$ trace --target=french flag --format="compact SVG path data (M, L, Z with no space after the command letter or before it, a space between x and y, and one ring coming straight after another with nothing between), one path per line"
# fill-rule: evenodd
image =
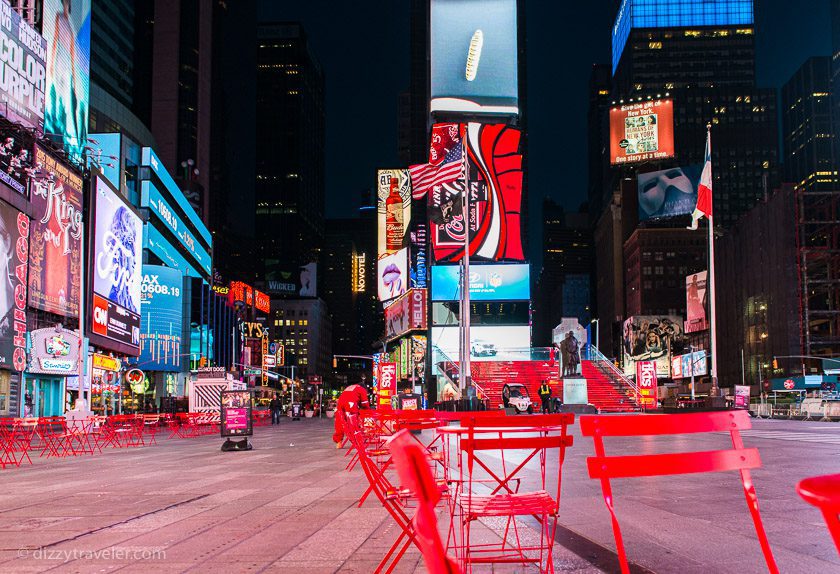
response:
M713 217L712 180L711 149L710 136L710 130L707 130L707 136L704 165L700 180L698 187L698 195L696 207L692 214L692 222L689 229L694 230L698 228L699 219L705 216L709 218Z

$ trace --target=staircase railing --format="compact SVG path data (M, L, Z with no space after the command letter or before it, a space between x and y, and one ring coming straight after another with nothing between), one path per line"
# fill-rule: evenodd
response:
M436 362L437 368L443 376L447 378L452 384L460 388L459 382L454 379L450 372L457 372L458 378L460 380L460 364L454 361L441 349L437 346L433 344L433 350L439 354L445 360ZM476 396L480 401L488 397L484 389L477 383L473 379L472 385L476 390Z
M634 395L634 402L636 407L640 407L640 394L638 386L632 380L627 377L616 367L614 363L605 356L592 344L586 344L582 350L583 358L602 367L616 380L621 384L625 385L633 391Z

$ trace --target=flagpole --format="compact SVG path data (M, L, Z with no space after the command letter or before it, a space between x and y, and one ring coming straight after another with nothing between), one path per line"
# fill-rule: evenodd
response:
M709 267L709 286L710 308L710 338L711 360L711 388L710 395L716 398L719 394L718 380L717 376L718 370L717 342L716 337L717 331L716 308L715 254L714 243L714 218L712 212L708 216ZM711 124L707 124L707 140L709 147L709 151L711 154L710 134L711 128Z
M462 160L462 173L464 181L464 189L463 210L464 234L463 282L462 287L463 304L460 311L462 328L463 359L461 374L461 396L466 399L464 392L471 388L471 366L470 313L471 307L470 300L469 277L470 241L469 186L467 168L467 144L468 128L465 128L461 143L463 147Z

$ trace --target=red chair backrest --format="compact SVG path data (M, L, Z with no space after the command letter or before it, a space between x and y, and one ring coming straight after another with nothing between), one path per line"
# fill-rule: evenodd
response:
M593 415L582 416L580 420L582 435L594 437L596 456L587 459L590 478L620 478L725 471L757 468L761 466L758 450L754 448L744 449L739 431L751 427L748 413L742 410L674 415L599 416ZM718 432L731 432L734 448L713 451L617 456L606 456L604 452L603 437L639 436Z
M796 491L804 500L820 509L838 552L840 552L840 474L834 474L807 478L799 482L796 486Z
M402 487L409 489L418 500L417 513L414 518L415 531L429 574L454 574L460 571L457 566L447 555L438 529L435 508L441 497L441 492L436 482L430 467L430 462L423 448L409 435L407 430L401 430L389 439L389 447Z

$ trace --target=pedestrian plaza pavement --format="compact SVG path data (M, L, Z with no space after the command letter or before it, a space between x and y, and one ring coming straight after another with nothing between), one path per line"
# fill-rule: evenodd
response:
M34 465L0 470L0 572L218 572L371 573L399 531L374 497L359 508L355 504L366 486L361 470L345 471L346 460L331 442L332 420L305 420L255 428L254 451L221 453L221 438L207 435L186 440L160 440L156 446L106 451L102 455L34 461ZM629 557L636 572L743 573L766 571L735 473L627 480L615 483L616 500ZM792 486L803 477L840 471L840 425L778 421L754 421L754 430L744 434L746 446L758 446L765 466L753 473L767 533L782 572L840 572L840 561L818 511L797 498ZM582 438L575 423L575 445L568 450L563 472L560 528L556 538L555 567L558 572L594 573L617 571L612 534L598 483L587 478L585 457L592 454L591 440ZM401 573L425 572L420 554L412 547L395 570ZM696 450L723 446L728 436L684 437ZM486 539L492 539L500 525L487 520L483 525ZM523 566L505 566L493 572L533 572Z

